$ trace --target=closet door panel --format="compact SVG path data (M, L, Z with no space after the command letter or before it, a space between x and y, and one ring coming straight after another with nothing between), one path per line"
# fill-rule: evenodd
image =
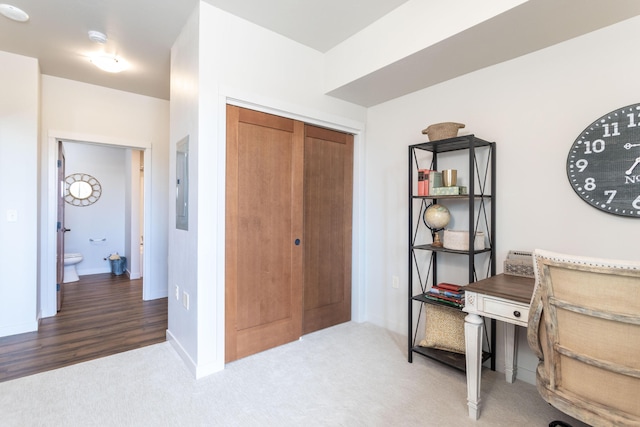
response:
M353 162L353 135L307 125L305 125L304 204L305 230L304 273L304 300L303 333L308 333L351 320L351 272L352 228Z
M301 335L302 313L302 246L295 244L296 239L302 239L302 205L303 123L229 105L227 112L227 232L226 335L226 360L230 361L298 339Z

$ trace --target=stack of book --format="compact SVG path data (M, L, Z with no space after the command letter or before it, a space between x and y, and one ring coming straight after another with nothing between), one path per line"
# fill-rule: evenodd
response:
M464 307L464 287L458 285L446 283L440 283L430 288L425 295L425 298L448 305L460 308Z

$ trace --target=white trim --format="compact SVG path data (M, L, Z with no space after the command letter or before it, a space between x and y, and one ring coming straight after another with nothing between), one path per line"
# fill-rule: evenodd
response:
M57 182L57 138L49 136L47 146L48 150L46 162L48 163L47 196L47 209L46 220L42 226L41 233L41 250L43 254L41 257L41 274L39 290L40 296L41 317L48 317L53 316L57 313L56 302L56 292L55 288L56 278L56 256L57 206L56 202Z
M225 94L222 90L220 95L227 101L224 103L241 107L296 120L321 127L324 127L356 135L362 133L365 127L364 123L325 113L297 106L292 104L275 101L265 97L255 97L251 100L232 94L233 90L226 88L230 92Z
M222 370L224 366L221 366L217 363L213 363L205 365L195 363L181 344L169 330L166 330L166 339L172 346L178 355L183 361L188 369L196 380L200 379Z
M188 370L196 377L197 371L197 365L189 355L189 354L184 348L181 344L171 332L168 328L166 331L166 340L171 344L174 349L178 354L185 364Z
M49 139L53 138L64 141L79 142L89 144L95 144L116 146L124 148L129 148L141 150L152 147L151 142L149 141L144 141L130 140L94 134L89 134L73 132L69 132L56 130L49 130L48 135Z
M153 213L152 206L152 187L153 183L152 143L144 150L144 193L143 199L144 221L143 228L144 226L144 247L142 263L144 267L143 280L143 301L166 297L166 293L160 292L157 296L154 291L156 287L151 285L155 280L154 276L156 270L152 255L154 255L154 242L156 237L152 232L152 217Z
M217 370L224 370L225 360L225 299L226 267L225 259L226 255L225 249L226 247L226 132L226 108L227 98L224 96L219 96L218 101L218 141L217 154L218 162L217 166L218 174L217 180L218 186L217 190L218 200L217 198L218 211L217 234L219 237L216 243L217 265L217 269L218 275L216 279L217 287L215 291L217 304L216 305L216 329L215 358L218 362Z
M38 330L38 325L39 323L37 319L33 321L26 322L19 324L11 325L6 327L0 328L0 337L6 337L19 334L36 331Z
M152 145L149 141L145 142L119 139L100 135L78 133L55 130L48 130L48 158L44 161L48 162L47 211L47 218L41 232L42 240L42 251L41 268L43 272L40 284L40 296L42 317L54 316L57 312L55 287L56 283L56 238L57 204L56 196L57 186L57 140L116 146L123 148L130 148L144 151L145 171L151 178L151 158ZM152 258L154 237L151 232L152 195L151 190L151 179L145 179L144 210L145 249L143 264L149 266L143 279L143 300L159 298L167 295L154 295L152 284L153 280L153 269Z
M364 233L365 225L365 153L366 149L365 140L365 134L363 130L362 132L354 135L354 174L353 193L352 256L352 321L363 323L366 319L365 263L366 243L366 237Z

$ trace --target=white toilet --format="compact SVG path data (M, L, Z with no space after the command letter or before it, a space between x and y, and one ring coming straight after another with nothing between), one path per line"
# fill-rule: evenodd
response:
M83 260L82 254L78 253L64 253L64 276L63 283L74 282L80 280L75 266Z

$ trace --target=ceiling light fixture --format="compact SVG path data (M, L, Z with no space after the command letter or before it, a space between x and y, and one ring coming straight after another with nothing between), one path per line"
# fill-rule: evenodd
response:
M7 4L0 4L0 13L6 17L12 20L19 22L24 22L28 21L29 17L27 13L20 9L14 6Z
M88 32L88 36L91 41L94 42L102 44L106 43L107 39L107 35L103 33L98 31L92 30Z
M113 55L105 54L96 56L90 58L90 61L99 68L104 71L112 73L118 73L127 69L129 65L123 58Z

